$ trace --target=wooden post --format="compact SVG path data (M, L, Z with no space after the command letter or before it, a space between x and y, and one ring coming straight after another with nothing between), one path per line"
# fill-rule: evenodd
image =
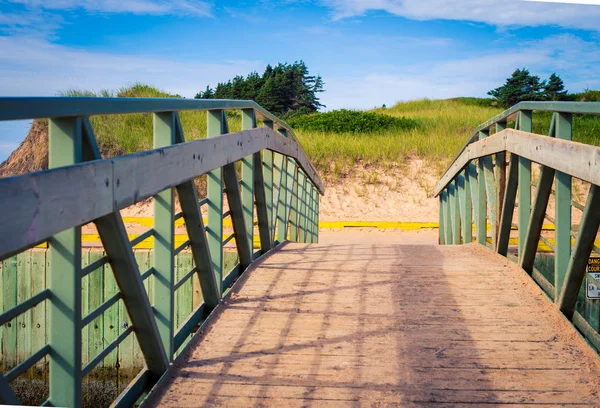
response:
M572 185L571 176L557 170L555 177L555 249L554 276L555 300L561 292L568 266L571 253L571 213ZM572 114L559 113L555 115L555 137L559 139L568 140L572 139Z
M242 159L242 172L241 181L242 191L241 191L247 237L251 249L253 248L254 232L254 190L253 175L254 169L253 160L253 156L249 155ZM254 109L244 109L242 112L242 130L247 130L256 128L256 118Z
M169 361L173 358L174 349L173 344L174 326L174 293L172 289L174 283L174 193L173 188L169 188L154 196L154 268L155 272L154 289L154 310L159 331L167 357ZM157 148L169 146L175 143L176 121L174 112L154 113L154 147Z
M224 290L223 281L223 252L222 248L223 236L223 185L222 168L218 168L207 173L207 179L208 223L207 227L208 241L214 272L222 294ZM226 119L224 110L209 110L207 114L207 137L216 137L226 133Z
M52 295L49 305L49 319L51 326L48 341L52 349L49 361L49 402L54 406L78 407L81 403L82 366L81 355L82 342L81 317L82 306L81 295L82 288L81 271L81 227L74 227L54 235L49 241L49 252L50 268L49 285ZM49 120L49 169L80 163L82 159L82 118L62 118Z
M522 256L523 250L525 243L531 208L531 161L523 157L519 157L518 186L518 246L519 250L518 252L519 260ZM527 132L531 132L532 128L532 111L520 111L518 115L519 119L519 130Z

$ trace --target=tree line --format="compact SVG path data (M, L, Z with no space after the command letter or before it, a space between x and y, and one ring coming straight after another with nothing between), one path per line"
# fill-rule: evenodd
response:
M195 99L232 99L253 100L269 111L284 118L288 118L303 114L313 113L326 106L320 103L318 94L324 91L324 83L320 75L312 76L303 61L297 61L292 64L284 63L279 63L275 66L267 65L262 76L255 71L245 77L239 75L226 82L218 83L214 89L209 86L203 91L196 94Z
M537 76L530 73L526 68L522 69L516 69L511 76L506 80L505 84L488 92L488 94L495 98L500 105L508 108L522 101L562 101L571 99L568 93L565 89L563 80L553 72L547 80L542 80Z

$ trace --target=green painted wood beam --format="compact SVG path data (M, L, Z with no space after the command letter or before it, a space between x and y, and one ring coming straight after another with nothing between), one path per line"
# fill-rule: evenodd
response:
M282 163L279 192L278 202L277 223L277 241L283 242L287 239L288 221L288 213L287 209L288 193L288 158L283 156Z
M49 319L51 326L48 337L48 342L52 349L49 360L49 401L54 406L78 407L81 403L82 389L82 361L81 357L82 345L81 315L82 311L82 285L80 276L81 268L81 227L75 227L63 231L53 236L49 243L50 272L48 285L52 295L49 305ZM83 127L82 118L64 118L49 120L49 169L76 164L82 161Z
M507 255L513 216L514 214L515 204L518 186L518 180L519 160L518 156L511 154L510 159L508 173L508 178L504 198L500 220L500 226L496 249L496 252L504 256Z
M518 188L518 233L519 241L518 245L519 249L518 254L520 260L522 255L527 233L526 229L528 224L531 210L531 161L523 157L519 157ZM531 132L532 128L532 111L519 111L519 130L527 132Z
M262 154L263 170L264 187L268 218L269 222L269 235L271 238L271 246L273 246L274 227L273 208L273 194L274 188L273 184L274 180L274 161L273 152L269 150L263 150ZM270 129L274 129L274 125L272 121L263 121L265 127Z
M480 158L478 161L477 184L477 202L476 211L477 215L476 220L476 232L477 242L485 246L487 243L487 204L486 193L485 170L485 158Z
M20 401L16 396L10 384L4 377L0 372L0 404L5 405L21 405Z
M174 326L174 294L172 288L175 282L174 275L174 192L173 188L167 188L154 196L154 250L153 254L154 276L154 286L153 290L154 302L153 307L159 332L162 340L163 347L169 361L173 358L174 349L173 344ZM154 148L170 146L176 143L176 114L172 112L155 113L153 122L154 130Z
M208 312L212 310L218 305L221 298L221 288L214 272L207 236L203 220L198 203L198 194L193 179L178 185L176 188L189 240L196 271L199 281L204 303ZM177 122L176 143L184 143L185 139L179 118L177 115ZM173 348L178 348L175 343Z
M585 275L588 261L600 224L600 195L600 187L595 185L591 185L577 235L575 245L572 252L567 269L564 282L558 300L557 305L559 309L567 318L572 319L580 288L583 282Z
M460 173L457 179L458 183L461 212L462 242L466 244L472 242L472 207L470 187L469 184L468 172L466 169L464 172Z
M444 228L445 234L445 241L446 245L452 245L453 242L452 237L452 227L451 210L451 206L450 202L451 198L449 192L449 185L444 191L443 199L444 207L444 212L445 224Z
M299 182L300 172L299 168L295 165L294 171L294 175L292 187L292 195L290 205L290 240L293 242L298 242L299 236Z
M261 152L258 152L253 155L254 179L254 187L259 234L260 239L261 251L264 254L272 248L272 244L270 234L269 218L267 208L267 202L265 192L265 186L263 172L264 167L262 163L262 159Z
M235 164L231 163L223 167L223 177L225 184L228 201L229 205L236 244L240 265L240 271L243 272L252 262L252 247L246 239L247 235L241 198L241 194L239 188L239 184L236 172Z
M535 259L546 211L548 204L555 173L554 169L543 166L541 170L540 177L536 193L536 196L527 229L526 240L523 246L523 253L519 260L519 266L524 269L527 273L532 274Z
M305 192L306 178L304 172L300 171L298 179L299 181L298 189L299 205L299 242L304 243L306 242L306 196Z
M571 233L572 215L571 211L572 189L572 180L571 176L557 170L555 178L555 256L554 267L555 297L556 299L561 291L566 274L571 252ZM559 139L571 141L572 137L572 115L568 113L555 114L555 129L554 136Z
M147 294L120 212L115 212L95 220L95 224L108 258L125 307L130 318L147 367L154 382L168 369L169 359L164 349L159 330L150 301ZM83 160L100 160L101 156L92 127L88 119L83 121Z
M483 163L483 169L485 181L486 207L486 217L489 211L489 220L491 228L492 245L495 249L497 240L496 231L498 222L497 220L496 181L494 175L494 165L492 160L492 156L487 156L480 159ZM480 141L488 137L489 137L489 130L480 131ZM486 236L487 238L487 231Z
M500 228L500 220L506 187L506 152L500 152L495 155L495 175L494 173L496 197L495 201L496 205L496 230L494 231L495 237L493 248L497 248L497 240ZM500 122L495 125L496 133L500 132L506 128L506 122Z
M225 290L223 283L224 274L223 267L223 251L222 247L223 235L223 191L222 168L218 168L207 173L207 229L208 241L213 268L221 293ZM210 110L207 115L207 138L213 138L227 133L228 128L226 122L225 110Z
M439 195L439 215L438 242L441 246L446 244L445 233L445 217L444 198L443 193Z
M242 202L244 213L244 218L246 227L247 239L250 246L252 249L254 236L254 191L253 174L254 168L252 155L248 155L242 159L242 174L241 179L242 193ZM242 112L242 130L249 130L257 127L256 118L254 109L244 109Z
M451 243L455 245L460 245L460 213L458 193L456 184L456 180L453 183L449 184L449 196L451 224L451 236L452 238Z
M294 190L294 186L296 183L296 166L294 160L287 158L287 174L286 193L287 201L286 199L285 220L285 240L289 235L290 240L294 240L291 237L294 223L293 218L293 211L292 206Z

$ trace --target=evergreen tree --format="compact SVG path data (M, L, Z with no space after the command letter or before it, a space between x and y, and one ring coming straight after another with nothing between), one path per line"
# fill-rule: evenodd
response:
M550 77L544 89L546 100L557 101L567 100L567 91L564 90L564 84L561 78L553 72Z
M568 99L567 91L564 89L564 85L562 79L554 73L549 77L548 81L540 81L539 77L531 74L526 68L515 70L510 78L508 78L505 84L488 92L488 94L496 98L500 104L506 107L512 106L522 101L556 101Z
M293 64L280 63L276 66L267 65L262 76L255 72L249 73L247 77L237 76L226 83L218 83L214 91L209 87L203 92L197 93L196 98L214 99L241 99L254 100L268 110L278 115L289 117L300 114L316 112L319 108L323 107L317 94L323 92L324 83L320 76L311 76L304 62L300 61Z
M545 81L541 83L539 77L531 75L527 69L524 68L515 70L510 78L509 77L504 85L488 92L488 94L498 99L499 103L505 107L509 107L526 100L544 100L543 90L545 85Z

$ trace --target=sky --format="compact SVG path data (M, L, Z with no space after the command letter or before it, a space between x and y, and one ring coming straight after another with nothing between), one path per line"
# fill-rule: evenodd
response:
M312 74L321 74L325 84L321 100L329 109L347 108L365 109L406 100L463 96L486 96L487 91L500 86L515 69L524 67L542 78L557 73L571 92L600 88L600 8L599 1L581 0L579 4L552 2L512 0L255 0L0 0L0 96L52 96L67 89L115 89L141 82L190 98L207 86L255 71L262 73L266 65L303 60ZM25 136L29 122L0 122L0 160L4 160Z

